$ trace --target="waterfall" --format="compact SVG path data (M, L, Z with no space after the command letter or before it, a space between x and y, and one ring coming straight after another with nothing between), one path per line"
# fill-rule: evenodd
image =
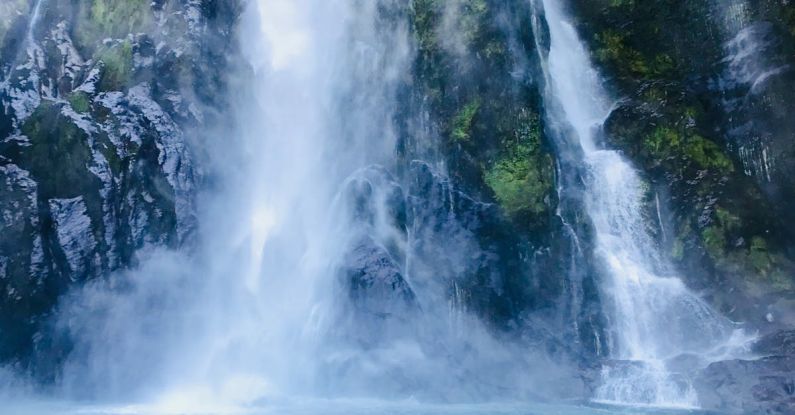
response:
M378 32L377 5L344 0L262 0L249 2L240 27L244 52L253 71L236 100L237 129L209 144L207 173L214 179L210 190L200 197L198 243L192 250L145 252L137 269L88 286L63 305L58 326L78 343L66 364L62 382L65 395L145 400L207 407L211 401L249 402L273 394L312 393L320 367L331 352L323 347L328 333L332 331L338 267L359 225L353 222L343 192L349 176L366 166L391 162L395 135L390 131L393 85L401 74L409 53L404 31Z
M455 219L457 209L469 215L486 215L493 207L461 193L434 165L434 160L409 160L399 169L394 116L398 106L397 87L405 82L412 57L404 5L400 1L317 0L261 0L249 2L240 29L243 51L252 69L231 108L237 128L222 133L209 146L203 166L211 184L199 197L197 243L177 250L143 250L137 268L88 284L63 301L57 313L57 333L75 343L59 381L64 397L147 402L171 412L209 411L217 405L250 405L285 397L424 397L465 400L510 396L555 396L576 394L575 375L567 365L511 340L495 336L463 305L464 292L455 284L482 253L474 236Z
M36 26L40 18L42 3L46 2L46 0L36 0L36 2L31 15L30 22L28 26L27 37L27 42L31 43L35 41L34 40Z
M686 372L675 363L690 359L698 366L725 354L739 335L728 320L716 313L701 299L686 288L672 267L660 253L643 215L647 185L635 169L618 152L604 148L599 139L602 125L610 113L613 103L574 28L567 20L558 0L543 0L543 8L549 32L550 46L548 54L542 61L546 82L547 118L558 150L572 153L558 156L571 163L581 176L585 209L593 226L594 252L602 278L602 288L611 338L610 362L604 365L601 385L596 392L596 401L625 404L681 407L696 407L698 402Z

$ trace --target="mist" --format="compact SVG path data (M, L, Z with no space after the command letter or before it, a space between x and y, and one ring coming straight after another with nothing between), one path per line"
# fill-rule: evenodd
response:
M678 31L645 49L636 42L668 31L634 32L657 16L634 20L626 33L611 30L615 15L643 14L662 6L572 1L412 0L37 1L0 5L0 134L0 232L0 338L0 400L22 413L321 413L603 413L779 409L781 397L760 399L756 390L775 390L789 366L789 233L778 220L787 216L779 158L768 158L768 145L780 148L788 127L759 106L779 98L771 86L789 74L783 28L754 20L748 1L720 13L695 16L716 26L708 62L695 63ZM775 132L743 143L749 125ZM774 214L760 219L748 206L769 206ZM749 381L726 384L743 370Z
M136 267L89 283L70 292L60 302L51 322L52 338L68 351L54 387L56 397L116 402L151 402L168 406L248 405L285 396L417 398L435 401L477 401L499 397L536 397L567 394L566 389L583 387L561 359L555 360L508 334L499 334L482 322L448 287L482 253L472 234L451 216L442 224L430 209L451 195L437 192L421 193L411 181L420 180L398 167L396 116L400 88L405 88L415 49L404 17L409 10L400 2L312 1L261 0L248 2L242 14L237 35L246 64L240 71L225 74L246 88L231 97L232 126L193 151L207 158L202 170L208 184L197 199L196 243L179 249L149 248L139 253ZM442 186L453 193L440 160L410 160L409 167L431 186ZM355 274L379 265L377 280L353 282ZM429 129L410 134L429 137Z

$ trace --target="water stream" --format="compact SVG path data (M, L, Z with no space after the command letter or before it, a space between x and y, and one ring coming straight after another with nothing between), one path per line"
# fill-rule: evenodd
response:
M605 148L600 138L602 124L610 114L613 103L574 28L568 21L558 0L543 0L551 45L548 54L544 59L547 82L547 115L560 151L571 151L575 154L569 158L582 176L585 209L593 225L595 253L603 276L602 289L607 298L608 329L611 335L610 356L615 362L604 366L602 383L594 396L597 401L625 404L679 407L696 407L698 402L687 375L674 367L677 360L692 359L699 365L730 352L731 345L742 337L731 324L685 287L673 268L658 251L645 217L647 185L637 172L618 152Z
M457 192L433 160L411 162L424 176L398 177L395 124L398 85L409 76L412 54L407 24L378 17L403 10L390 1L320 0L260 0L249 2L240 27L244 52L254 73L232 108L238 128L209 145L206 168L213 181L199 197L197 244L188 248L143 250L137 268L97 280L68 295L58 307L53 336L74 342L53 392L58 399L112 402L105 407L42 402L20 408L20 413L188 413L530 413L597 414L625 411L595 406L496 405L429 406L412 401L415 397L467 402L494 399L570 399L586 390L576 365L540 356L524 345L501 338L465 309L455 279L480 252L469 231L456 222L454 202L486 205ZM576 189L585 211L593 231L592 244L580 244L577 227L566 225L578 252L593 248L605 303L610 362L605 363L594 401L620 405L691 408L699 404L690 382L691 370L733 355L746 337L684 285L659 249L643 213L649 206L647 183L621 154L605 147L599 135L614 103L558 0L541 0L551 47L542 55L547 123L558 153L559 169L576 172L580 181L562 182L561 200ZM378 318L358 319L341 276L353 254L356 261L381 267L372 272L392 285L361 307ZM337 396L413 398L406 402L321 401ZM395 194L414 221L398 227L393 213ZM409 191L413 185L431 187L437 200L424 200ZM572 291L572 321L584 294ZM38 0L32 14L29 41L43 0Z

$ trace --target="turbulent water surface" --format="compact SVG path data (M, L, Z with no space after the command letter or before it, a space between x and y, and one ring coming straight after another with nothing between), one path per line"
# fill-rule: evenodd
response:
M149 405L90 405L84 406L65 403L50 403L22 404L9 407L15 415L47 415L52 414L75 415L163 415L185 414L224 415L230 414L253 415L313 415L317 414L342 415L510 415L675 415L683 414L698 415L711 415L706 412L689 410L685 412L660 409L642 409L627 407L610 407L531 404L453 404L442 405L422 404L414 402L388 402L368 400L326 401L316 401L308 399L300 402L285 403L281 402L259 406L235 407L207 404L201 405L194 401L176 400Z

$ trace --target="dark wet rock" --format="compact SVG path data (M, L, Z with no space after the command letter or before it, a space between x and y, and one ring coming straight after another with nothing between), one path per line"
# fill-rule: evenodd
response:
M344 200L347 205L347 210L359 224L365 224L370 227L377 226L377 222L382 221L384 225L392 227L401 233L405 233L406 219L406 200L403 189L388 170L381 166L373 165L362 169L354 173L346 182L343 192Z
M680 270L684 281L723 314L766 332L787 327L788 313L772 312L781 298L792 295L795 264L792 248L793 200L792 127L792 101L783 97L793 88L792 52L795 45L791 3L772 1L749 2L730 0L724 2L674 3L663 1L627 2L573 0L571 4L581 36L589 43L593 58L608 81L618 104L605 125L605 144L621 151L638 167L649 184L647 214L653 226L661 247Z
M43 1L39 18L31 29L28 6L9 14L7 6L0 6L3 24L12 23L0 48L0 212L0 338L14 341L0 341L0 361L24 364L36 341L43 343L42 334L34 335L61 296L75 286L136 263L139 249L151 246L177 247L188 244L195 225L194 197L203 175L194 162L198 155L188 144L206 139L206 125L223 123L214 116L224 104L224 73L229 55L235 52L232 26L237 16L236 2L158 2L153 9L149 1L108 1L92 13L82 2L54 0ZM221 54L204 50L206 46L224 44ZM114 25L120 12L130 25ZM201 96L198 91L210 91L212 96ZM201 77L212 78L214 82L200 82Z
M713 363L700 373L695 382L700 404L704 409L718 411L725 413L782 414L795 413L795 356L777 356L753 360L732 360Z
M404 278L398 265L385 248L378 246L371 238L364 238L355 244L351 251L344 258L344 272L348 292L352 303L357 311L379 319L396 318L406 318L410 310L416 307L415 296L409 285Z
M495 204L481 202L458 189L452 181L437 172L427 163L416 161L411 164L408 188L408 228L412 238L413 273L418 284L429 286L440 286L456 302L500 325L507 324L518 317L520 311L527 305L531 291L524 284L524 278L528 278L521 255L521 240Z
M785 356L795 358L795 331L790 330L788 331L780 331L763 337L754 343L753 347L753 351L758 354L768 356Z
M708 362L706 361L704 357L697 354L683 354L667 360L665 363L667 369L672 372L684 374L692 378L698 371L706 366Z

